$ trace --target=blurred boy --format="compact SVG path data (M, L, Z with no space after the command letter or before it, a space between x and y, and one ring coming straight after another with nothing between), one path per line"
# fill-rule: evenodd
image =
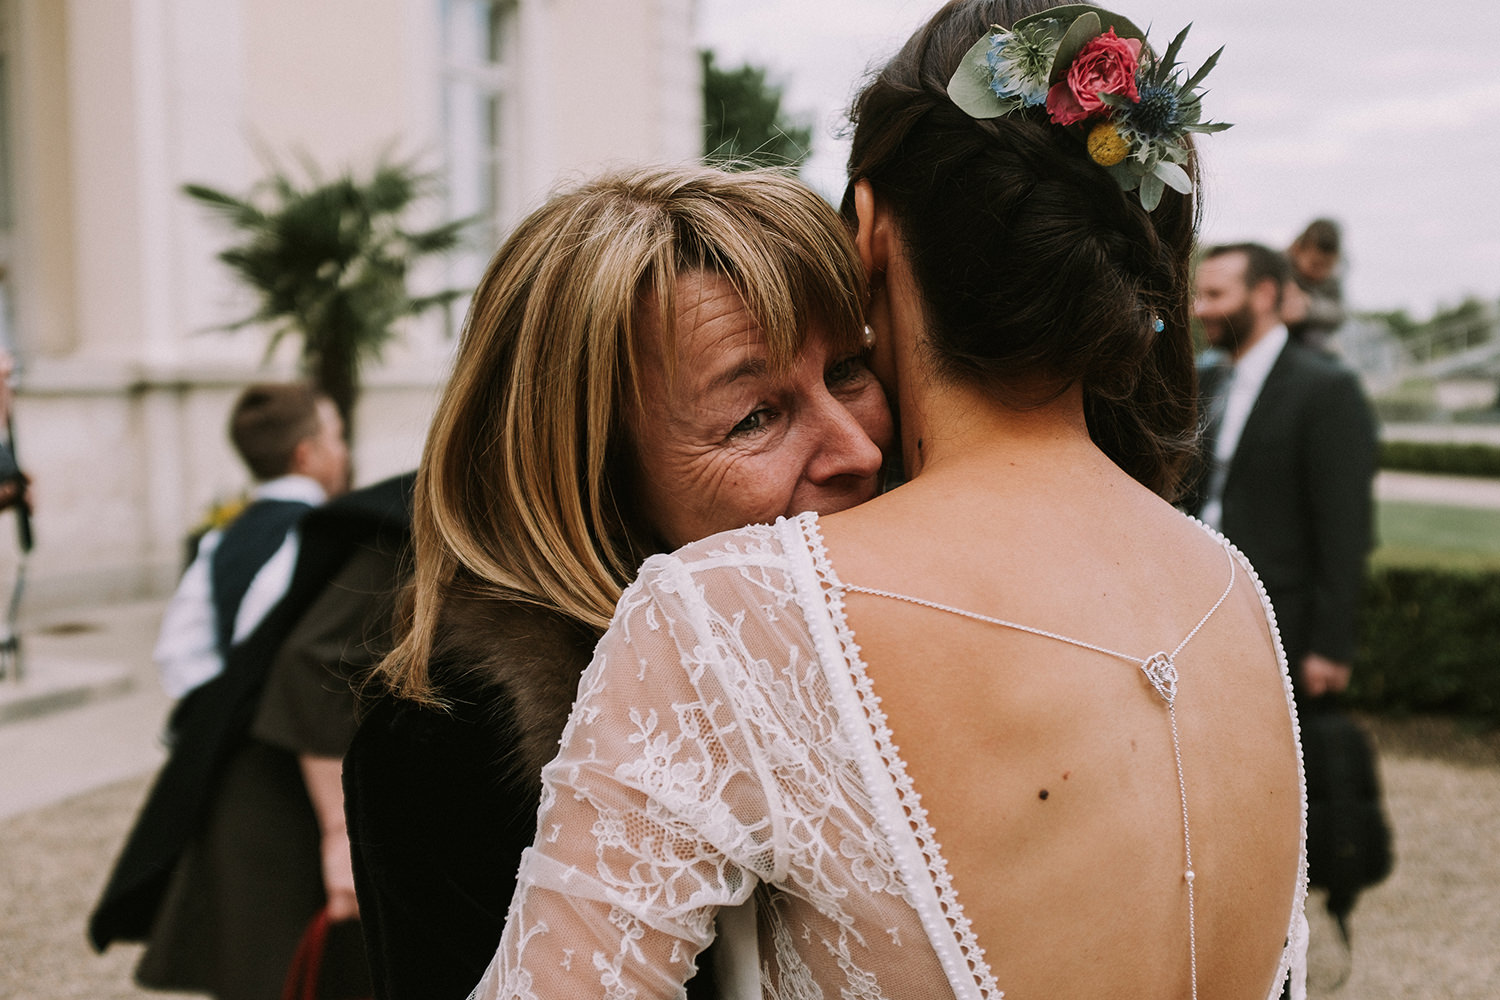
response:
M232 411L228 435L256 482L248 507L225 528L206 533L167 608L154 654L166 693L178 698L221 673L227 649L250 634L285 592L295 566L299 539L296 525L308 510L347 490L350 464L340 416L332 401L305 384L252 384L241 394Z

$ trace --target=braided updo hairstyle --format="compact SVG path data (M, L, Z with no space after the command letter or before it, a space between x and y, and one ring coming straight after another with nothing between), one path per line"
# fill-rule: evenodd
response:
M991 120L974 120L951 101L945 89L966 51L995 24L1008 27L1022 17L1057 5L1047 0L952 0L921 28L858 96L851 112L854 131L844 212L853 219L853 184L865 178L893 214L924 301L930 353L940 375L981 385L1009 406L1037 405L1020 386L1052 385L1050 399L1074 383L1081 384L1090 435L1117 465L1156 493L1174 500L1196 443L1196 384L1188 316L1196 202L1168 188L1155 212L1148 212L1090 159L1078 134L1049 122L1041 107Z

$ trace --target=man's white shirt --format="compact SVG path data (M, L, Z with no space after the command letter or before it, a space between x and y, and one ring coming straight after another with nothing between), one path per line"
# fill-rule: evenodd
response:
M1240 358L1233 365L1214 452L1215 463L1226 466L1232 460L1250 413L1274 364L1287 344L1289 333L1284 325L1279 325L1269 331ZM1207 497L1200 518L1214 529L1220 529L1222 516L1222 494Z
M218 675L224 668L218 649L214 607L210 582L212 557L222 538L221 530L208 531L200 542L195 559L184 574L165 611L153 658L159 668L162 686L171 697L178 698ZM236 614L230 642L237 643L249 635L288 589L300 546L300 534L294 527L277 550L252 579ZM251 502L262 500L298 501L315 506L327 501L326 491L313 479L299 475L288 475L259 484L251 492Z

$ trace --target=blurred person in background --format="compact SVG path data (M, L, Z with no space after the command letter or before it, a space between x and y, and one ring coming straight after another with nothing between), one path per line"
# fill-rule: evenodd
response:
M164 690L179 699L222 672L225 651L248 636L285 592L296 562L300 538L296 526L305 512L348 489L349 461L342 421L333 401L304 383L264 384L247 387L233 406L229 434L235 448L256 482L247 507L222 529L211 530L199 540L196 553L167 606L153 656L159 668Z
M318 548L306 535L307 517L348 488L349 460L340 417L331 399L304 383L265 383L248 387L235 402L230 419L230 438L256 482L249 505L223 529L206 534L167 608L155 653L167 691L179 698L169 722L170 753L133 827L90 922L90 938L100 951L114 940L146 940L136 979L146 987L203 992L224 1000L274 1000L281 992L293 952L312 913L323 904L322 836L316 816L341 814L341 801L316 803L328 783L291 753L257 738L253 727L265 724L261 695L292 624L317 593L307 583ZM289 844L305 843L310 865L299 866ZM364 958L355 946L351 961L362 971Z
M1297 288L1285 256L1260 244L1248 243L1209 247L1198 264L1195 314L1219 359L1200 370L1201 390L1208 416L1203 448L1205 472L1184 507L1224 533L1255 565L1272 603L1294 684L1302 726L1304 763L1309 800L1308 851L1311 884L1330 891L1325 903L1348 945L1347 918L1358 892L1390 871L1389 835L1382 818L1372 752L1362 752L1358 730L1339 709L1339 696L1350 684L1358 645L1358 612L1370 554L1375 544L1373 488L1379 448L1376 420L1356 374L1328 353L1294 338L1282 322L1286 295Z
M1345 320L1342 283L1344 267L1341 231L1337 222L1325 217L1312 221L1293 242L1287 252L1292 278L1284 292L1281 316L1293 338L1313 348L1327 352L1333 351L1332 337Z
M1184 507L1232 540L1254 564L1272 600L1300 700L1345 690L1357 644L1357 610L1368 556L1374 545L1373 496L1377 441L1375 417L1354 372L1325 354L1293 339L1280 320L1283 296L1293 282L1282 254L1256 243L1209 247L1198 265L1194 310L1210 346L1223 352L1228 361L1201 371L1201 391L1209 421L1203 448L1208 469Z
M29 479L18 465L14 450L13 422L14 384L16 366L14 354L0 346L0 430L5 436L0 442L0 511L7 510L20 504L30 506Z
M0 623L0 679L20 679L23 674L17 618L24 587L26 559L33 545L30 477L22 469L17 458L13 414L16 363L14 355L6 348L0 346L0 435L0 512L13 510L16 520L14 556L9 545L0 546L0 593L3 597L4 618ZM6 340L4 326L6 302L0 294L0 344ZM0 293L5 286L0 280Z

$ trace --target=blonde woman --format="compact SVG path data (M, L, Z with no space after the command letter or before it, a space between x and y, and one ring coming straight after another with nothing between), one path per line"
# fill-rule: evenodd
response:
M868 291L848 234L836 213L814 193L782 174L665 167L606 177L555 197L520 224L495 257L474 296L450 380L429 433L415 491L413 604L407 631L376 677L386 692L370 709L346 758L345 781L359 902L379 997L463 998L478 979L498 942L522 849L533 837L542 765L554 754L582 669L642 559L723 529L809 510L830 513L873 498L892 424L883 393L865 364L863 309Z

